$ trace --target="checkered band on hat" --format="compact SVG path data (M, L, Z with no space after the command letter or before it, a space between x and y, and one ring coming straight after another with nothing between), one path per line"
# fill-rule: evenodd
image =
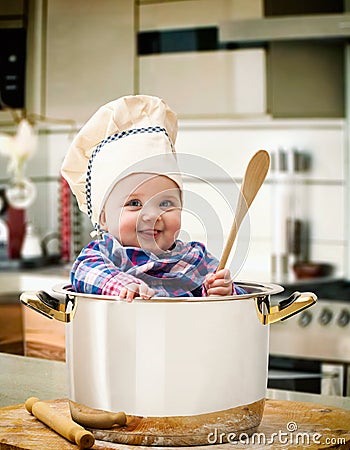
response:
M109 143L126 137L132 135L146 133L164 133L167 137L174 152L173 144L165 128L158 126L151 126L149 127L135 128L116 133L108 137L100 142L94 150L89 160L88 165L86 177L86 190L87 212L90 219L91 219L93 214L91 200L91 173L94 159L96 156L105 145Z

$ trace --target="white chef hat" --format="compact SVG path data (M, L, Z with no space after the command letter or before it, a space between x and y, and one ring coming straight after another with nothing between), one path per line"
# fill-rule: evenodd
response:
M63 176L68 182L81 210L88 214L94 226L98 227L100 215L108 195L119 180L132 173L147 173L164 175L172 179L182 192L182 178L177 163L174 145L177 133L177 116L162 99L156 97L144 95L122 97L103 106L92 116L79 132L73 141L64 159L61 171Z

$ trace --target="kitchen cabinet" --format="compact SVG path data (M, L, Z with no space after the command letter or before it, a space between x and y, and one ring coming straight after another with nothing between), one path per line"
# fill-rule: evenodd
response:
M265 89L265 52L261 49L251 49L247 50L218 51L175 53L143 56L139 57L139 91L145 93L150 93L164 98L179 115L186 116L223 116L228 115L245 116L249 115L262 116L266 112Z
M66 336L65 329L65 324L55 320L51 320L20 304L22 316L24 343L24 354L28 356L61 361L65 361L65 340Z
M1 287L0 296L0 352L44 358L65 361L65 325L61 322L50 320L26 307L20 303L20 296L23 291L40 290L42 289L50 292L51 287L57 284L62 284L68 281L69 277L69 269L63 266L59 266L35 271L37 270L22 271L9 271L11 272L0 271L0 283Z
M240 0L219 0L215 2L208 0L197 0L180 2L140 2L139 15L139 28L140 34L152 32L162 41L161 35L178 32L178 36L164 37L164 42L169 39L173 43L187 47L187 51L171 53L165 44L161 54L139 55L138 62L138 92L157 95L165 99L180 116L210 117L227 116L261 116L266 114L266 97L265 52L262 48L248 49L222 50L216 38L210 39L210 34L217 32L219 22L228 18L259 17L262 13L262 0L251 0L247 2ZM202 39L197 36L200 31ZM162 43L157 47L162 48Z
M321 0L305 2L304 0L285 0L282 2L279 0L263 0L264 6L264 10L265 16L274 16L291 15L304 14L339 13L343 12L344 4L345 2L342 0Z
M5 296L0 296L0 352L22 355L24 354L24 337L22 319L22 308L18 300L18 295L16 297L17 302L14 301L13 295L10 294Z
M0 4L0 17L4 20L5 18L5 20L10 16L14 17L15 16L22 16L24 13L24 0L13 0L10 2L6 1L2 1Z
M19 294L13 294L8 296L9 303L0 303L0 352L12 354L65 361L65 331L64 324L56 321L52 321L21 305L19 301Z
M14 108L24 108L25 65L26 51L26 6L24 0L14 0L12 1L4 1L0 2L0 39L1 43L0 66L0 89L1 93L0 116L7 116L2 110L5 109L4 105Z
M134 92L134 0L105 0L101 3L92 0L69 2L57 0L47 0L47 9L38 1L32 11L30 20L38 23L34 27L31 21L29 34L30 56L28 68L30 83L28 95L30 102L29 108L35 105L41 113L51 118L62 119L72 119L79 123L87 120L99 106L117 97ZM36 91L34 95L32 91L34 85Z
M268 111L275 117L344 117L344 44L336 41L296 40L292 41L280 41L272 42L268 45L267 58L267 85ZM286 0L282 2L278 0L264 0L264 16L269 17L291 17L299 15L303 17L326 14L330 15L343 13L347 2L340 0L326 0L314 2L306 2L302 0Z
M218 23L222 20L253 17L261 17L263 10L263 5L262 0L214 0L203 0L169 1L157 0L153 1L145 0L140 0L140 16L139 20L140 30L175 29L182 29L190 27L202 27Z
M339 118L345 116L345 108L344 51L344 44L330 41L281 41L269 43L267 53L267 110L274 118L285 118L296 117L300 118L315 117Z

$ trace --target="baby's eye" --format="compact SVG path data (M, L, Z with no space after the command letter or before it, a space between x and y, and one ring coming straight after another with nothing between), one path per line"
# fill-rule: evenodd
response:
M126 206L136 207L140 207L142 206L141 201L136 199L131 199L133 200L129 200L126 204Z
M170 200L162 200L164 201L160 202L160 207L163 208L170 208L174 206L173 202Z

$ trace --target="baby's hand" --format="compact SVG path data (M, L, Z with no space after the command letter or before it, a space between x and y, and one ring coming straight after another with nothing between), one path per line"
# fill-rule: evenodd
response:
M233 288L230 271L227 269L223 269L214 273L207 275L206 280L204 284L208 296L213 295L224 296L231 295L233 291Z
M127 302L132 302L134 298L138 295L142 298L144 299L148 299L152 297L155 293L156 292L147 285L147 284L142 281L139 282L141 283L131 283L124 287L120 292L119 297L122 298L126 298Z

